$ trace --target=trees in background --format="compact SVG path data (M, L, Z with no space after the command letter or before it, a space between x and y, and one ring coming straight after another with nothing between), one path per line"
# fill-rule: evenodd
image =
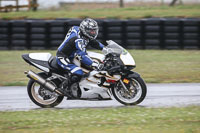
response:
M177 1L179 1L180 4L184 3L181 1L183 0L172 0L170 4L168 5L170 6L174 6Z
M120 7L124 7L124 4L123 0L118 1L120 2Z

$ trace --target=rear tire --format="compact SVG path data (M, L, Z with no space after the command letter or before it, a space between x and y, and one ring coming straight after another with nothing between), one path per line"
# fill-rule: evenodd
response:
M54 96L54 99L50 100L45 100L39 97L41 96L38 94L37 93L35 89L36 89L36 85L38 85L39 89L45 89L33 80L31 79L30 79L27 86L27 89L29 97L35 104L43 108L49 108L54 107L61 103L64 97L65 96ZM48 77L47 75L43 73L41 73L37 74L46 79ZM58 86L58 83L52 81L52 82L54 85Z
M142 102L146 96L147 90L146 84L145 83L141 77L136 77L138 78L133 78L129 79L131 83L132 82L136 85L137 85L138 88L137 89L134 85L135 89L135 91L136 91L134 95L136 96L132 96L132 100L131 98L125 98L124 94L125 96L126 94L122 92L120 88L123 87L119 85L120 83L121 82L117 83L118 85L112 89L113 96L114 96L117 101L125 105L136 105ZM127 89L129 89L128 87Z

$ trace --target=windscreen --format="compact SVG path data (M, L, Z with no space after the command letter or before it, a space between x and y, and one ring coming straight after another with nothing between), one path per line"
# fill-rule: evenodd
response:
M111 53L123 54L123 55L127 54L127 51L122 47L113 41L111 40L107 41L106 41L108 45L106 46L106 50L103 50L103 52L105 55Z

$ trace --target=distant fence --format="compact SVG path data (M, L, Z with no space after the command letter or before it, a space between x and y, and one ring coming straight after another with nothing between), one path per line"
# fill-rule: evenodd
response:
M26 4L22 5L19 5L19 0L0 0L0 13L2 11L6 12L11 11L13 11L13 9L16 9L16 11L19 11L19 9L24 8L28 8L29 10L32 9L34 11L36 11L38 6L40 5L37 4L37 0L27 0L28 4L24 5ZM15 2L15 5L10 5L2 6L2 2L7 2L10 1L8 2L12 1Z
M143 49L200 49L200 19L194 18L189 19L161 18L151 18L149 19L120 20L106 20L108 19L97 20L100 28L98 38L98 40L104 43L107 40L114 40L122 46L126 48ZM74 25L79 25L82 19L57 19L55 20L12 20L8 21L0 20L0 49L55 49L62 43L69 28Z

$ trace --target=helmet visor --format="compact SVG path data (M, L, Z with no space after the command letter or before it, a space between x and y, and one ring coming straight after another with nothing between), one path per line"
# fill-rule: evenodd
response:
M96 29L87 29L86 31L88 35L94 39L97 37L98 33L98 28Z

